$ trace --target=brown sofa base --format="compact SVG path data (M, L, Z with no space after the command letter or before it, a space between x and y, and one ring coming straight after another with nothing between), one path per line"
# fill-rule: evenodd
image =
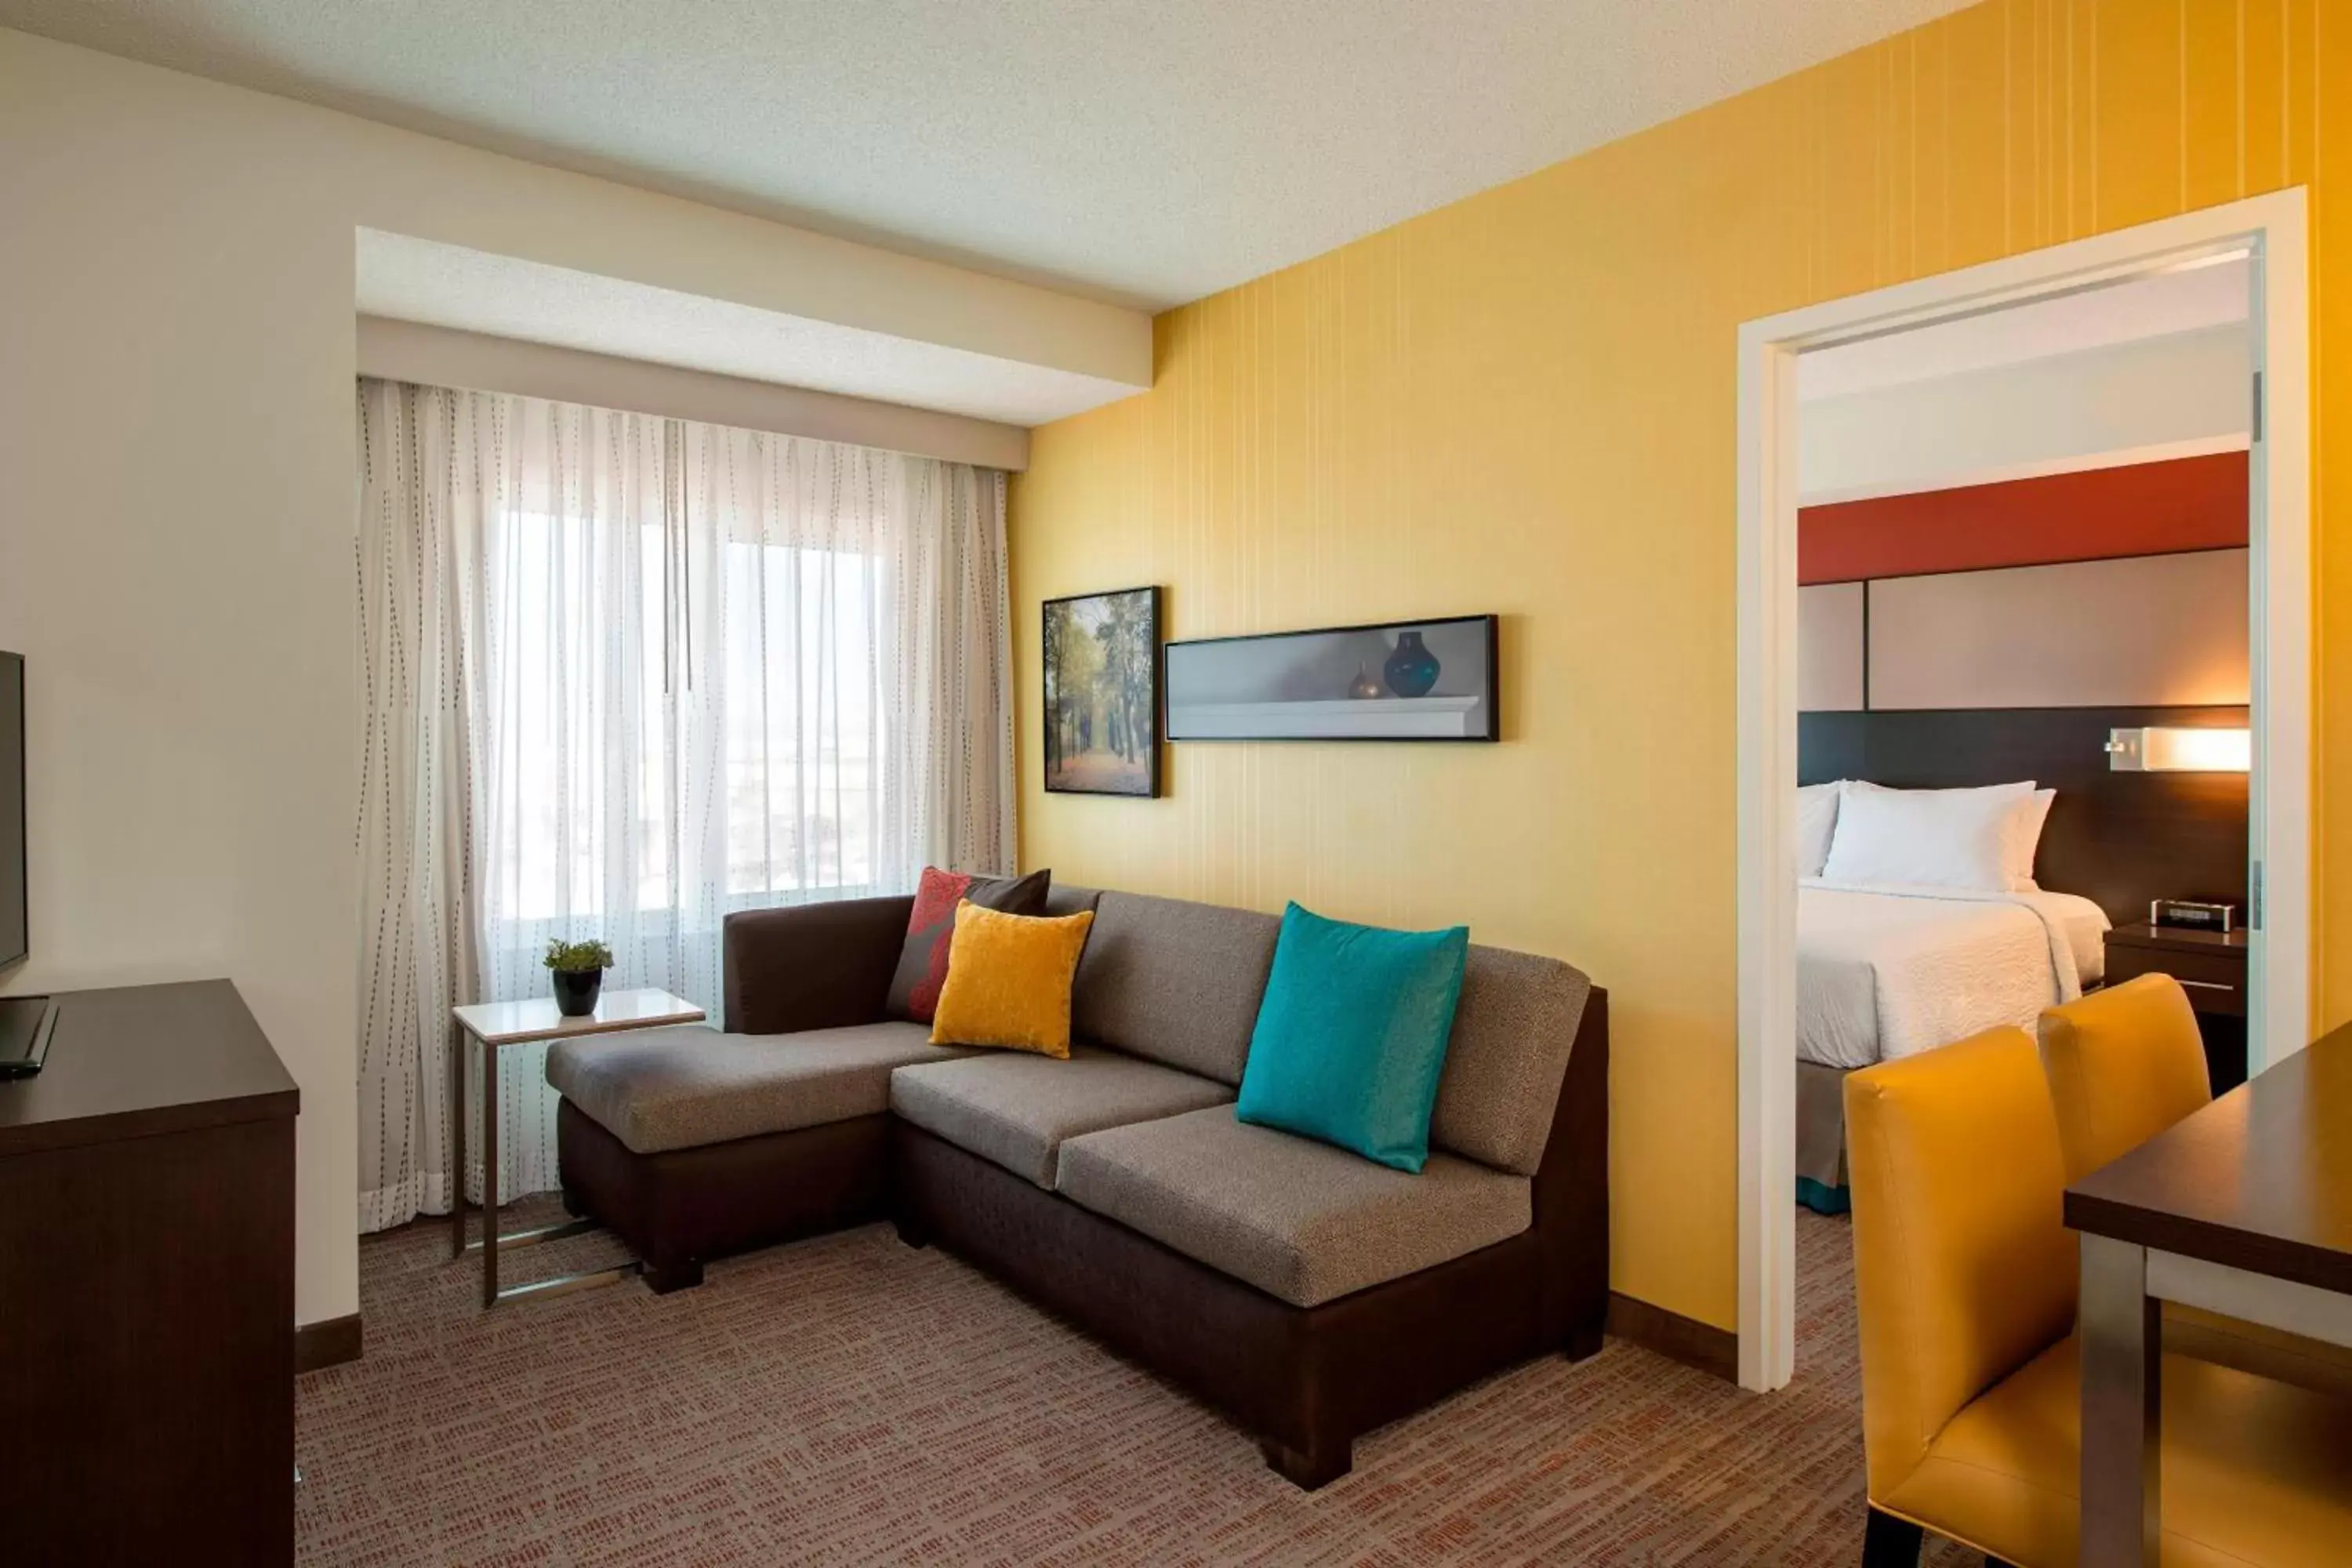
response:
M1606 1295L1571 1305L1557 1321L1544 1295L1540 1238L1533 1230L1452 1261L1313 1308L1297 1308L1203 1265L903 1121L892 1127L897 1210L902 1237L918 1245L935 1241L1118 1349L1179 1382L1257 1436L1270 1466L1308 1489L1348 1473L1355 1437L1517 1363L1553 1351L1581 1357L1598 1351Z
M822 1126L650 1154L635 1152L566 1100L557 1110L559 1175L567 1209L593 1217L617 1234L644 1263L647 1285L659 1294L699 1283L708 1260L799 1237L877 1221L888 1215L888 1114L878 1113Z
M911 1246L934 1241L1202 1397L1257 1437L1269 1466L1310 1490L1349 1472L1354 1438L1520 1362L1554 1351L1579 1361L1600 1351L1609 1304L1607 993L1595 987L1581 1018L1534 1187L1532 1229L1450 1262L1306 1310L1277 1300L884 1112L821 1127L655 1154L636 1154L566 1100L558 1110L559 1170L567 1205L614 1229L646 1264L647 1284L658 1293L697 1284L709 1258L890 1216Z

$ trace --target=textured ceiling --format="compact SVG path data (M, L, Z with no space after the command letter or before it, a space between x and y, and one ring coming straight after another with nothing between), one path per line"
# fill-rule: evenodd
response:
M348 110L365 116L1129 304L1158 308L1200 297L1966 5L1969 0L409 0L400 5L300 0L0 0L0 24Z

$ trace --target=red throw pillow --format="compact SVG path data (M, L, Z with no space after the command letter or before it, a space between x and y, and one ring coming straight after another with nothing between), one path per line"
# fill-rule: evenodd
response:
M888 992L887 1013L891 1017L928 1024L933 1022L938 1000L947 977L957 907L961 900L1010 914L1031 916L1043 914L1050 884L1050 870L1042 869L1016 879L984 878L926 868L921 875L900 957Z

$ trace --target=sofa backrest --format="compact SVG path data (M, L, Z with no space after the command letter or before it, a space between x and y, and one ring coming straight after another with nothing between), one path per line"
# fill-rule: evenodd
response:
M1101 895L1098 889L1079 885L1050 882L1043 914L1048 918L1064 918L1084 911L1095 911Z
M1073 988L1073 1030L1093 1042L1237 1086L1241 1079L1280 926L1278 918L1255 911L1055 883L1045 912L1061 916L1091 907L1097 916ZM1557 959L1475 944L1468 950L1464 983L1432 1119L1432 1145L1491 1166L1532 1176L1541 1161L1591 983L1583 973Z
M1234 1086L1240 1081L1280 926L1277 918L1258 912L1115 891L1103 891L1095 905L1096 918L1073 987L1073 1032L1086 1039ZM1084 895L1087 889L1055 886L1055 897Z
M1559 960L1475 943L1470 949L1431 1125L1432 1145L1497 1168L1533 1176L1543 1158L1574 1041L1592 987L1589 976Z

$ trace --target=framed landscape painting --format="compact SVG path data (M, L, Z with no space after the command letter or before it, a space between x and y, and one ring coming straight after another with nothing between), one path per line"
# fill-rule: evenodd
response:
M1048 600L1043 607L1044 775L1046 791L1150 797L1159 794L1160 689L1159 673L1160 590L1155 586Z

